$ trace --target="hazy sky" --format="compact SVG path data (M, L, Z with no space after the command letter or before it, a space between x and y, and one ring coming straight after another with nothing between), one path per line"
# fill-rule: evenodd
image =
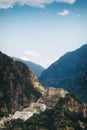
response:
M61 56L68 51L71 51L77 48L86 43L87 43L87 0L0 0L0 50L7 55L16 57L35 62L36 63L40 64L46 67L56 60Z

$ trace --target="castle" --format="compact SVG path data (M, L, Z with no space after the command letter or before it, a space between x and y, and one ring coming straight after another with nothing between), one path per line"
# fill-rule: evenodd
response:
M51 96L58 95L58 97L65 97L65 96L68 92L62 88L58 88L48 87L50 88L46 88L45 91L45 96Z

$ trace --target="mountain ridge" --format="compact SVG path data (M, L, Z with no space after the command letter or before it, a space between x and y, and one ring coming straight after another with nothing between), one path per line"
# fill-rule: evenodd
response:
M10 113L14 113L16 110L20 110L27 106L32 102L38 100L38 99L41 95L41 93L43 89L35 75L25 64L19 61L15 61L10 57L6 55L1 52L0 53L0 117L6 115ZM33 80L32 78L33 76Z
M42 73L39 79L40 83L42 83L42 85L46 87L47 85L47 87L51 86L55 87L59 87L63 88L68 91L72 93L73 94L74 94L84 101L87 101L87 95L86 97L87 91L86 87L87 83L87 57L86 59L87 55L87 44L84 45L74 51L70 52L69 52L64 55L58 60L55 62L50 66L43 72ZM81 94L78 92L82 91L82 94Z
M46 69L40 65L33 62L27 60L23 60L19 58L13 57L12 58L16 61L20 61L24 63L30 68L31 68L31 69L35 74L37 77L40 77L41 73Z

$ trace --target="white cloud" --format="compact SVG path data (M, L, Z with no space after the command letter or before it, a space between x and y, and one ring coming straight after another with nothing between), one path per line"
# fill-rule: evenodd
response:
M20 57L20 59L29 61L34 60L34 59L39 57L39 54L37 52L30 50L26 51L25 51L23 56Z
M60 12L58 12L58 15L63 16L65 16L69 14L71 12L68 10L64 10Z
M37 57L40 55L36 52L31 50L29 50L25 52L25 55L29 57L34 57L32 58Z
M26 56L22 56L24 57L20 57L20 59L28 61L30 59Z
M76 2L76 0L54 0L57 2L62 2L70 4L72 4Z
M46 4L49 4L55 2L62 2L70 4L72 4L77 0L0 0L0 8L6 9L7 8L11 8L16 4L22 5L26 5L34 7L44 8Z

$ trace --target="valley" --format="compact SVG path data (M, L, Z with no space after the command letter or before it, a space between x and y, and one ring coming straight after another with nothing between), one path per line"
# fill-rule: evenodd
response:
M87 0L0 0L0 130L87 130Z
M1 52L0 53L0 107L0 130L54 130L87 130L87 107L86 100L87 96L86 91L86 82L87 78L86 67L87 63L86 59L87 51L87 45L85 45L75 51L66 54L57 61L54 63L44 71L42 73L38 81L37 77L29 67L25 64L20 61L16 61L12 59L12 58Z

